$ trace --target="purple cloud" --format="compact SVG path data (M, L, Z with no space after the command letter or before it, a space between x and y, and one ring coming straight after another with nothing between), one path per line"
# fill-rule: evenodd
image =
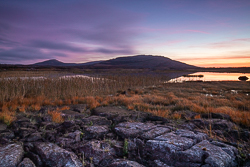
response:
M67 56L74 59L72 55L78 54L77 58L80 60L80 56L84 54L91 56L91 54L99 53L104 55L111 54L130 54L134 53L134 44L133 39L137 36L138 32L137 30L129 28L136 24L140 21L140 17L133 13L111 7L102 2L95 2L75 0L71 1L55 1L51 2L39 1L28 1L24 0L21 4L19 1L12 0L14 1L7 1L0 4L0 48L5 49L0 52L0 59L1 63L8 60L17 58L21 60L46 58L52 58L55 52L62 54L63 57ZM81 43L81 46L72 44L73 43ZM42 50L47 49L46 53Z

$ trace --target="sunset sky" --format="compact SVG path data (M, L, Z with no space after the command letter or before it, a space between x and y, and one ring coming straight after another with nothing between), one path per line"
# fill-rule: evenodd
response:
M202 67L250 67L250 0L55 0L51 1L39 0L0 0L0 64L29 64L50 59L57 59L64 62L71 63L80 63L99 60L106 60L112 58L124 56L131 56L140 54L153 55L160 55L190 64Z

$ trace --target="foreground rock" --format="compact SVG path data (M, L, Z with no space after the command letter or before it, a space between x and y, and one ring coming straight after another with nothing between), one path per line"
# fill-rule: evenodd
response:
M245 155L245 164L247 164L247 154L241 150L240 155L237 148L241 146L230 142L226 143L216 141L200 130L204 129L208 129L210 123L212 132L220 132L223 134L225 128L229 134L235 131L235 124L216 115L214 119L200 119L187 121L181 124L174 124L170 121L153 116L151 114L134 111L130 111L117 107L100 107L86 114L84 112L86 108L81 109L81 105L74 105L74 111L68 110L62 114L67 119L62 123L53 123L44 110L42 110L41 118L34 114L20 116L10 127L2 126L0 138L0 166L7 167L27 167L64 167L62 166L79 167L85 166L90 167L144 167L163 167L174 166L178 167L193 166L205 167L212 166L219 167L244 166L241 156ZM249 139L249 130L239 131L239 136L244 140ZM70 117L70 113L74 113L74 116Z
M24 151L22 146L19 144L11 144L0 147L0 166L3 167L15 167L21 162L24 155Z
M34 147L36 152L40 157L45 165L46 165L50 167L63 167L61 166L70 167L81 167L83 166L81 162L76 155L72 152L66 151L68 150L63 149L52 143L34 143Z

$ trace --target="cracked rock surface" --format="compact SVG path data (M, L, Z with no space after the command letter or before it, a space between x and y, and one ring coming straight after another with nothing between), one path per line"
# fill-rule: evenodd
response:
M52 123L50 116L46 112L46 108L41 109L41 113L22 114L12 125L7 127L1 123L0 133L0 167L81 167L85 166L90 167L164 167L172 166L181 167L189 166L196 167L228 167L239 166L249 163L241 161L239 151L234 143L226 142L210 139L209 135L194 127L206 127L208 122L212 122L214 130L232 129L232 123L227 119L220 120L216 114L215 119L201 120L191 120L182 124L178 127L173 125L168 119L161 119L150 114L137 111L130 111L123 108L115 107L99 107L91 111L86 112L86 105L74 105L72 108L62 113L66 120L62 123Z

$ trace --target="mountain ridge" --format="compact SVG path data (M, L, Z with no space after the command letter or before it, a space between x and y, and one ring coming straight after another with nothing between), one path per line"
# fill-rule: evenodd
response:
M64 63L55 59L45 60L47 61L39 62L31 65L34 66L73 66L82 67L80 66L91 68L99 68L97 69L104 68L104 69L111 68L124 68L129 69L127 68L136 69L187 69L200 68L195 66L184 63L179 61L173 60L167 57L162 56L144 55L137 55L135 56L119 57L112 59L111 59L104 61L95 61L83 63Z

